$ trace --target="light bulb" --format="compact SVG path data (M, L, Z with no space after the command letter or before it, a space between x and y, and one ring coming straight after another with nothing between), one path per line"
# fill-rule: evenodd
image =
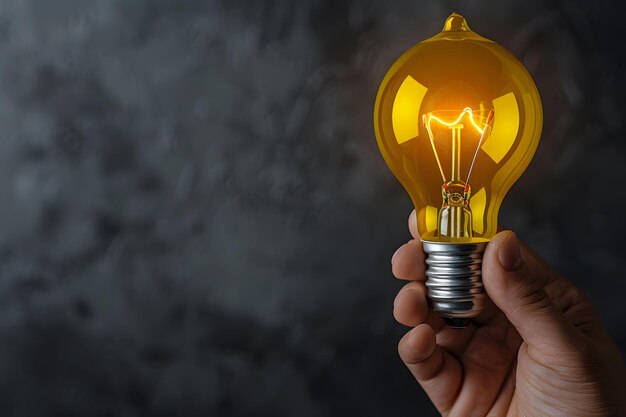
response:
M473 32L461 15L454 13L446 21L442 32L412 47L395 62L385 76L378 91L374 113L375 132L380 150L388 166L410 195L416 209L418 228L427 257L427 289L432 308L440 313L451 327L464 327L483 310L486 295L482 286L481 273L482 255L487 243L497 232L499 208L507 192L527 167L538 145L542 124L542 108L538 91L530 75L521 63L503 47Z

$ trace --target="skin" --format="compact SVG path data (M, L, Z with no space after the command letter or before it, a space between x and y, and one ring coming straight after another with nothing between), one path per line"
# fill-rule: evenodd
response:
M599 320L589 300L572 284L553 270L510 231L499 232L488 245L483 260L483 281L489 300L483 314L465 329L454 329L447 327L440 316L429 308L425 284L425 257L417 230L414 211L409 218L409 229L414 239L400 247L392 257L392 272L398 279L410 281L399 292L394 302L394 315L397 321L413 328L399 341L399 355L441 414L447 417L498 417L503 416L550 417L626 417L626 371L619 350Z

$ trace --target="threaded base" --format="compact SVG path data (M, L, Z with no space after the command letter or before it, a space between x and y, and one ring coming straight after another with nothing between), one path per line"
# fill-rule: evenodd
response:
M478 316L484 307L486 296L482 281L482 259L487 243L447 243L423 241L423 248L427 256L426 285L432 308L439 313L450 327L462 328L467 326L471 318Z

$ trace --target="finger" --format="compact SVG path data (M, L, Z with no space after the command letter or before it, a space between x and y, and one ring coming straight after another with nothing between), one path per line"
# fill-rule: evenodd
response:
M580 291L570 282L557 273L535 252L521 241L519 241L521 255L528 268L533 275L539 278L551 300L557 306L560 311L565 312L573 306L584 302L584 297Z
M467 410L472 410L472 415L485 415L495 402L498 394L517 355L519 341L515 347L512 342L520 337L508 322L506 327L498 326L485 327L478 329L462 356L460 361L463 365L463 390L459 395L451 411L450 415L468 415ZM503 315L501 321L506 321ZM507 330L502 332L502 328Z
M400 357L413 375L423 388L440 413L444 413L452 407L460 389L462 378L462 370L459 362L445 350L436 344L436 338L434 330L425 323L408 332L401 340L398 347Z
M569 281L557 273L536 253L522 242L520 241L520 246L522 257L528 266L529 270L536 276L542 277L542 282L545 282L545 290L556 307L563 313L567 320L571 324L580 331L592 337L601 337L607 334L603 329L603 325L598 318L591 303L581 291Z
M396 320L402 324L413 327L423 323L427 317L430 310L426 298L426 289L423 283L419 282L411 282L402 288L397 295L394 301L394 308L393 313Z
M411 282L403 287L399 292L394 301L394 308L393 313L396 320L403 325L414 327L424 323L429 325L435 331L437 344L441 346L455 356L460 358L477 328L473 324L463 329L455 329L447 326L441 316L432 310L428 304L426 294L426 289L423 283L419 282Z
M548 281L552 281L558 274L552 274L553 271L538 254L522 241L518 240L521 254L527 266L533 274L539 276L544 275L544 278ZM498 224L497 233L508 231L509 229L499 225Z
M545 287L552 300L558 303L565 294L560 292L568 281L555 272L540 256L523 242L518 240L521 255L527 267L532 275L536 276ZM569 286L574 287L571 284Z
M504 383L496 397L496 399L487 416L488 417L505 416L511 407L511 403L515 392L516 370L517 366L517 360L514 360L511 364L508 375L506 377Z
M514 233L506 231L496 235L487 246L483 259L483 280L487 293L493 301L504 313L526 342L535 347L548 344L554 347L562 347L574 340L575 334L573 327L569 324L562 313L556 306L545 291L546 281L544 276L538 276L530 270L522 258L518 241Z
M426 266L425 261L425 255L423 251L421 241L417 240L412 240L403 245L396 251L392 257L392 274L399 279L406 280L415 280L424 281L426 280L425 271Z
M418 233L417 220L415 208L411 213L408 220L408 225L410 233L413 237L415 239L419 240L420 238L419 231Z

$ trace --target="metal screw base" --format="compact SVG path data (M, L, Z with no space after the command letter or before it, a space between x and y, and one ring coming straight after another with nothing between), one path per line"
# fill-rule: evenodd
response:
M477 243L448 243L423 241L423 248L427 256L426 260L427 266L426 274L427 280L425 284L428 290L428 295L433 309L439 313L450 327L461 328L467 327L471 318L478 316L484 307L486 296L482 282L482 258L487 242Z

